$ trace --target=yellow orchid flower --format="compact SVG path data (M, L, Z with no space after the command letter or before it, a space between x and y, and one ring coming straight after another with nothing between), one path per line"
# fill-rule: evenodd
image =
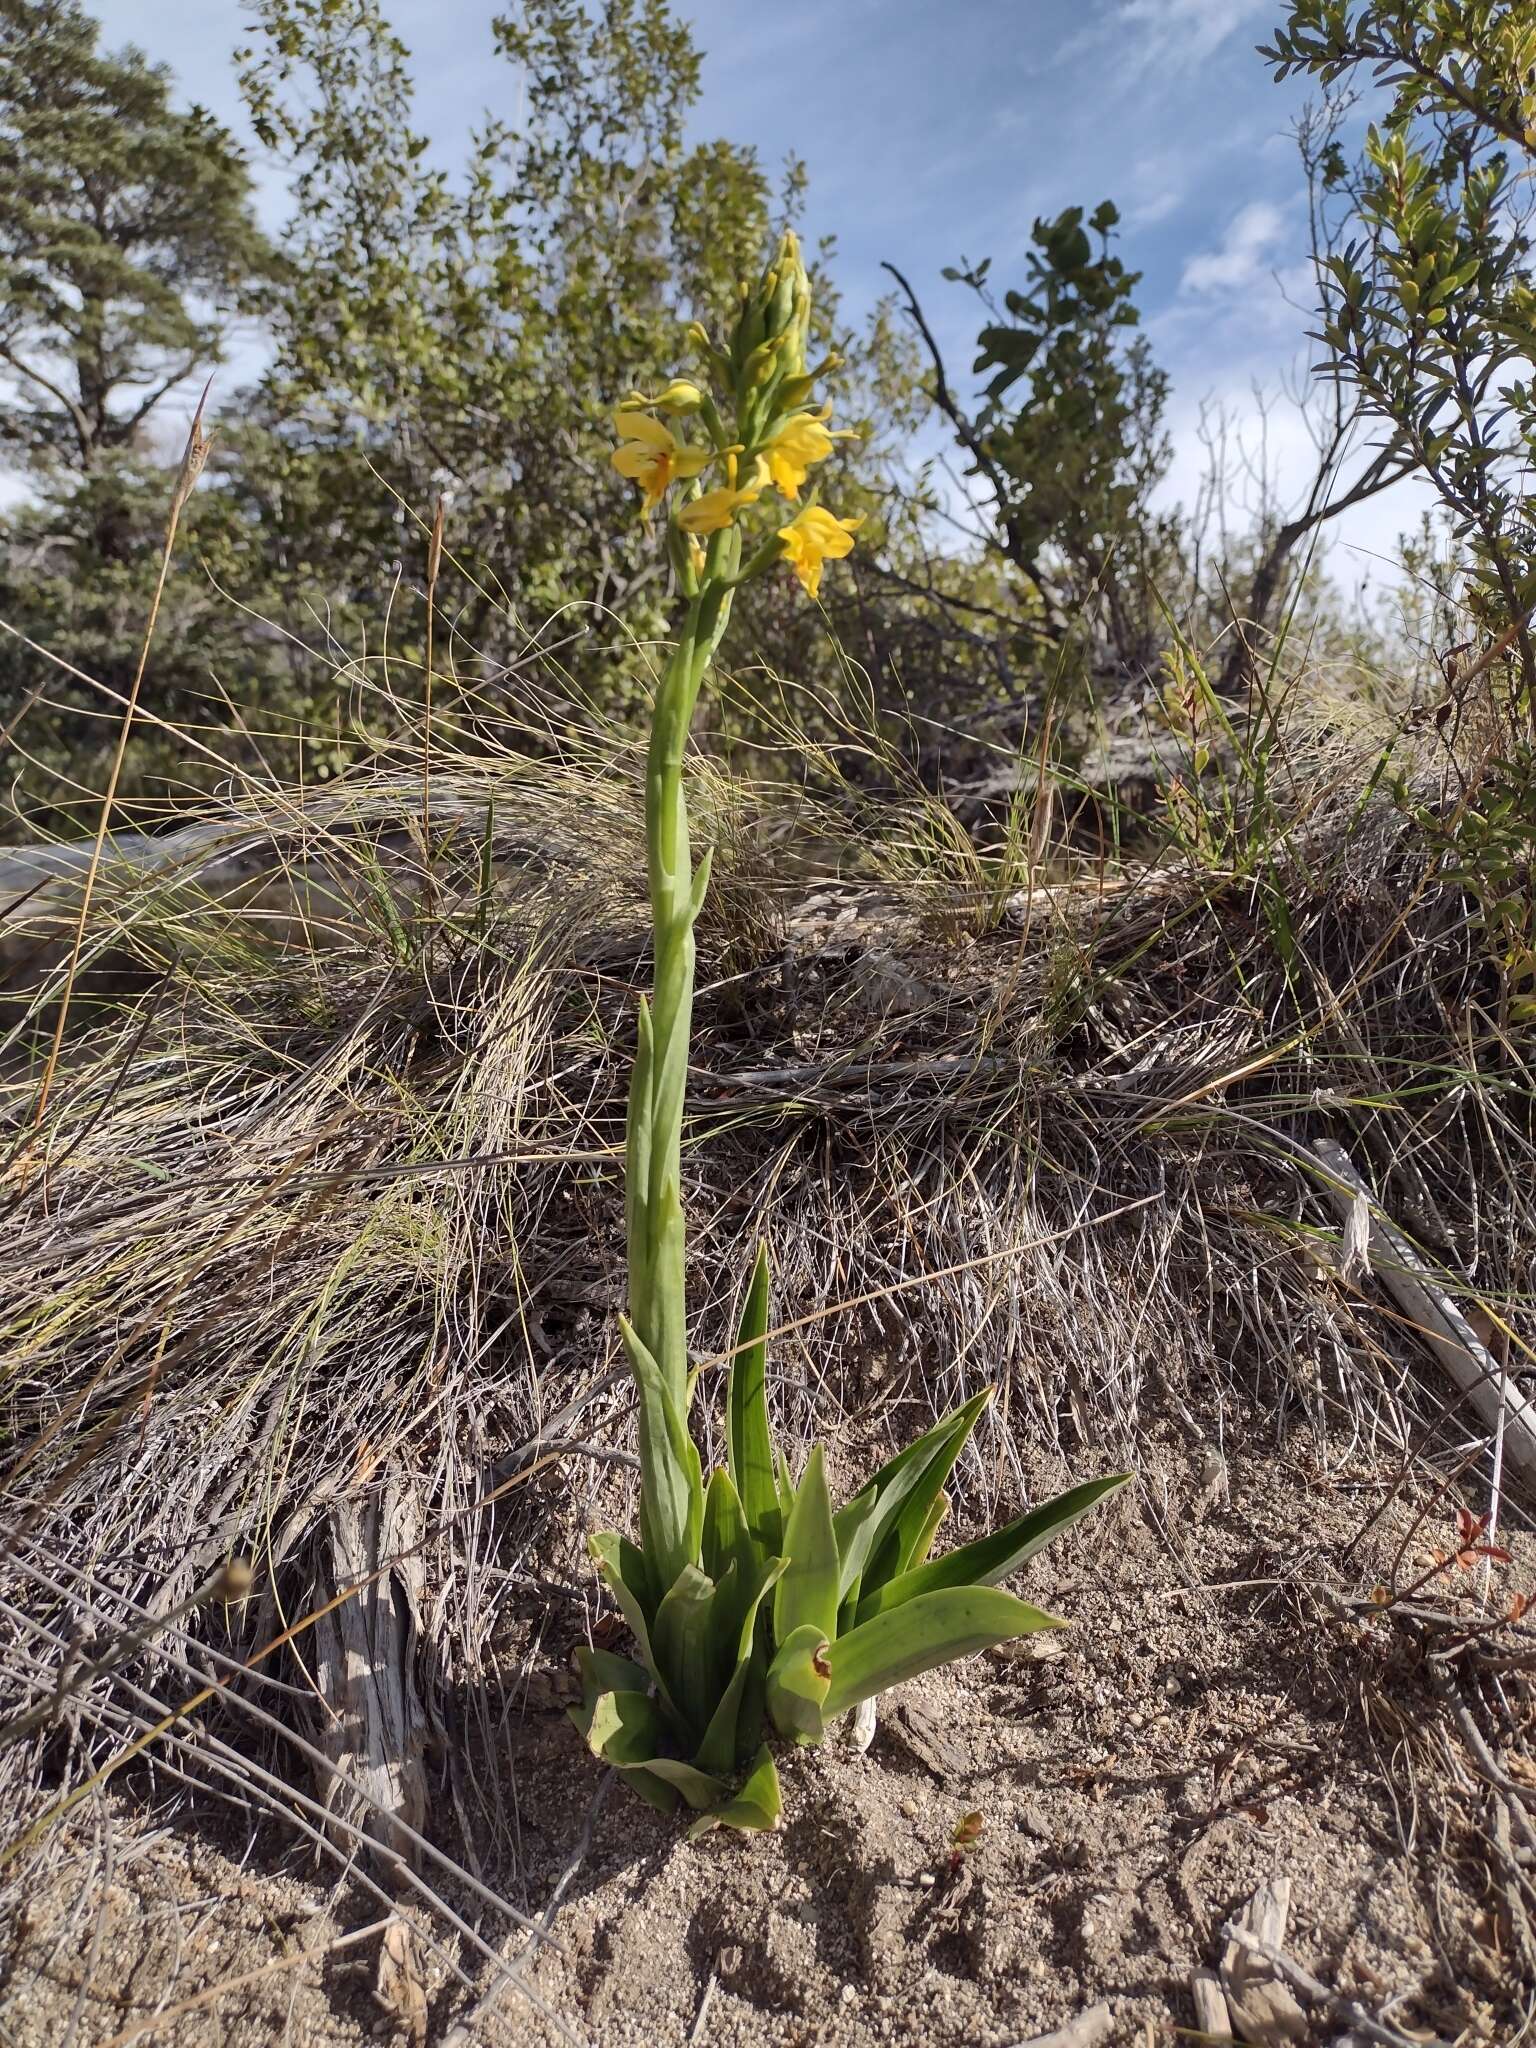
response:
M614 414L614 425L621 443L612 453L611 462L620 474L642 486L644 513L649 514L674 480L695 477L713 461L713 451L680 442L665 425L639 410L621 410Z
M741 489L722 487L711 490L684 506L677 514L677 524L687 535L714 534L733 523L738 510L757 502L760 495L760 485Z
M858 438L852 430L829 430L825 423L832 413L828 404L819 412L798 414L787 420L765 447L764 453L773 484L787 499L796 500L810 467L824 460L832 453L835 441L841 438Z
M737 487L736 449L726 453L728 485L704 493L697 499L685 505L677 515L677 525L688 535L713 534L732 524L738 510L756 503L768 481L766 464L761 455L756 459L750 481L742 488Z
M808 595L814 599L818 596L824 561L844 558L852 552L854 533L863 522L861 518L837 518L821 506L811 505L803 509L790 524L778 529L778 536L784 544L783 559L788 562Z

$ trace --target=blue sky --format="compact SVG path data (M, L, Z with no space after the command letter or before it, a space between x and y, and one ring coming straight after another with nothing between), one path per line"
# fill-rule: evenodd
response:
M1309 277L1305 265L1305 197L1292 129L1307 92L1296 80L1278 87L1255 50L1279 17L1279 0L836 0L716 0L683 7L706 57L695 131L755 145L770 168L794 151L810 168L807 231L838 237L837 273L850 313L872 302L887 283L880 261L896 261L917 287L956 373L968 368L977 317L967 292L939 278L943 264L989 255L1000 286L1019 274L1035 216L1112 197L1122 213L1121 256L1145 275L1140 295L1147 332L1174 385L1171 423L1178 453L1169 491L1189 503L1199 486L1201 407L1223 406L1250 456L1268 465L1285 493L1303 484L1309 450L1304 425L1283 391L1306 381ZM510 111L516 76L490 54L495 0L394 0L390 17L414 53L419 122L448 153L486 105ZM109 44L130 40L173 67L183 91L241 127L230 53L247 28L241 0L94 0ZM1346 585L1383 572L1375 559L1418 514L1414 500L1397 493L1348 519L1332 567ZM266 205L281 218L281 184L273 178Z

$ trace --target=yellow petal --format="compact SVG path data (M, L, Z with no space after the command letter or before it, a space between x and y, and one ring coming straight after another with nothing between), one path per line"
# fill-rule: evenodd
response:
M731 524L739 508L756 502L759 493L757 489L737 490L722 487L705 493L682 509L677 515L678 526L687 534L713 534Z
M611 465L627 478L637 481L648 479L658 466L666 466L665 455L638 442L627 442L614 449L610 456Z
M660 452L670 452L675 444L671 431L662 423L639 411L618 411L613 416L615 429L621 439L641 442Z

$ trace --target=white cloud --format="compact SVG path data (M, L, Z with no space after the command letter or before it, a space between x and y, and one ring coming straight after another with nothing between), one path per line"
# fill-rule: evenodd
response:
M1286 241L1286 222L1280 209L1268 201L1254 201L1243 207L1231 221L1217 248L1193 255L1186 261L1181 278L1181 291L1201 295L1220 295L1247 290L1274 267L1271 259L1277 247Z
M1124 80L1134 76L1140 84L1155 83L1158 73L1187 72L1202 64L1246 22L1264 13L1271 0L1119 0L1094 23L1066 41L1057 60L1077 58L1089 50L1115 44L1121 52L1117 68Z
M1267 0L1122 0L1118 12L1121 24L1140 31L1160 53L1178 57L1186 66L1198 63L1211 54L1251 16L1263 9Z

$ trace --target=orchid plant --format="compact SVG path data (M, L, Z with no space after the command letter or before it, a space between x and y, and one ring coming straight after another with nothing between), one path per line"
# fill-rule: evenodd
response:
M981 1392L888 1462L850 1502L834 1512L819 1445L796 1480L772 1440L765 1387L770 1269L761 1247L749 1283L727 1387L726 1465L705 1478L689 1422L695 1376L688 1367L681 1139L695 975L695 926L708 889L710 856L692 861L683 760L697 699L741 585L786 563L813 599L826 563L848 555L858 523L799 495L841 436L814 393L837 359L806 369L812 293L795 236L785 233L757 286L743 285L733 332L722 348L698 325L689 331L704 370L619 406L614 466L639 486L647 519L662 509L672 565L688 610L657 690L645 777L648 877L654 934L654 1002L640 1001L625 1157L629 1305L619 1327L638 1394L640 1484L638 1541L610 1531L593 1535L590 1549L635 1641L633 1658L590 1647L578 1652L584 1699L572 1715L592 1750L663 1811L684 1802L701 1814L695 1827L772 1828L781 1814L778 1776L763 1721L785 1739L816 1743L836 1717L924 1670L1015 1636L1062 1625L997 1584L1121 1483L1123 1474L1078 1486L988 1536L933 1559L930 1552L949 1503L943 1487L990 1396ZM754 538L774 497L800 509Z

